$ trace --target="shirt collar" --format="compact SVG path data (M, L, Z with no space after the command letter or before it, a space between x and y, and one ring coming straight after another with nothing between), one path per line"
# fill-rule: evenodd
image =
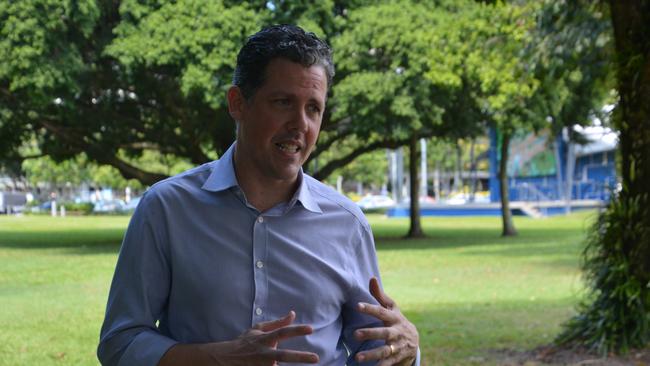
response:
M297 191L294 196L290 201L290 208L297 201L299 201L305 209L317 213L323 213L313 196L308 183L308 179L301 167L298 178L300 180L300 184Z
M239 187L234 170L233 159L236 143L235 141L219 159L213 162L211 173L203 185L203 189L216 192L226 190L232 187ZM295 194L289 202L289 207L293 207L298 200L305 209L317 213L322 213L322 211L314 198L312 193L309 187L308 180L301 167L298 177L300 184Z
M203 185L202 188L209 191L222 191L238 185L233 164L233 157L235 146L234 142L220 158L212 163L211 173Z

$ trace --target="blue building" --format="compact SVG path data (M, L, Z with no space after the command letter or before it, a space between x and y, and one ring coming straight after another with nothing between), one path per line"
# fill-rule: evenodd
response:
M516 136L511 140L508 164L508 182L511 212L515 215L538 217L567 213L575 209L586 209L600 207L609 200L611 195L618 187L615 158L618 138L616 133L607 128L597 126L587 127L573 126L574 130L585 138L586 144L578 144L570 141L566 130L558 136L551 137L549 131L543 131ZM491 129L489 133L490 140L489 157L489 179L490 203L478 203L454 204L449 203L421 204L421 216L499 216L501 212L500 201L501 197L498 176L500 157L500 138L496 130ZM388 217L409 217L409 207L405 204L399 204L387 210Z
M617 135L609 129L600 126L592 127L575 126L573 130L584 136L589 143L582 145L570 142L566 132L554 138L549 138L549 133L543 131L538 134L529 134L513 138L510 147L508 170L508 181L510 201L574 201L587 200L608 201L611 193L617 186L615 155L617 140ZM490 129L490 172L489 185L491 202L500 202L500 195L498 177L500 138L496 130Z

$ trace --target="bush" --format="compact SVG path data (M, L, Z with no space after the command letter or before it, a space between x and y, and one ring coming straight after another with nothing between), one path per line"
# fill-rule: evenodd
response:
M66 212L76 212L84 215L88 215L92 213L94 206L95 205L91 202L82 202L78 203L70 202L61 202L63 203L59 204L64 206L66 210Z
M578 315L566 322L563 333L555 340L560 344L582 346L606 356L610 352L626 352L633 348L642 348L647 346L650 341L650 282L636 270L639 251L628 247L631 238L638 240L635 244L643 253L650 228L637 225L639 215L645 215L647 207L636 199L621 200L615 199L590 230L585 250L583 268L589 292L588 297L578 307Z

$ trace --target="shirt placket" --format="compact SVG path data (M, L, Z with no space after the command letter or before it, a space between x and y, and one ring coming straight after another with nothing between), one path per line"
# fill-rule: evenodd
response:
M252 313L252 326L266 319L266 313L268 294L268 276L267 265L268 227L268 218L260 214L255 221L253 232L253 265L255 296L253 300Z

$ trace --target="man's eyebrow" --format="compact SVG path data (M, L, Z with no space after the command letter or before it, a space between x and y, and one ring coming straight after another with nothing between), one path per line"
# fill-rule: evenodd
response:
M286 97L295 98L298 96L294 93L282 90L272 90L268 93L270 98L279 97ZM309 101L324 105L326 101L327 100L320 100L317 98L313 97L309 97Z
M320 106L324 107L326 103L326 100L321 100L314 98L313 98L308 99L312 102L314 102Z
M269 96L271 97L284 96L295 96L295 94L286 91L280 90L273 90L269 92Z

